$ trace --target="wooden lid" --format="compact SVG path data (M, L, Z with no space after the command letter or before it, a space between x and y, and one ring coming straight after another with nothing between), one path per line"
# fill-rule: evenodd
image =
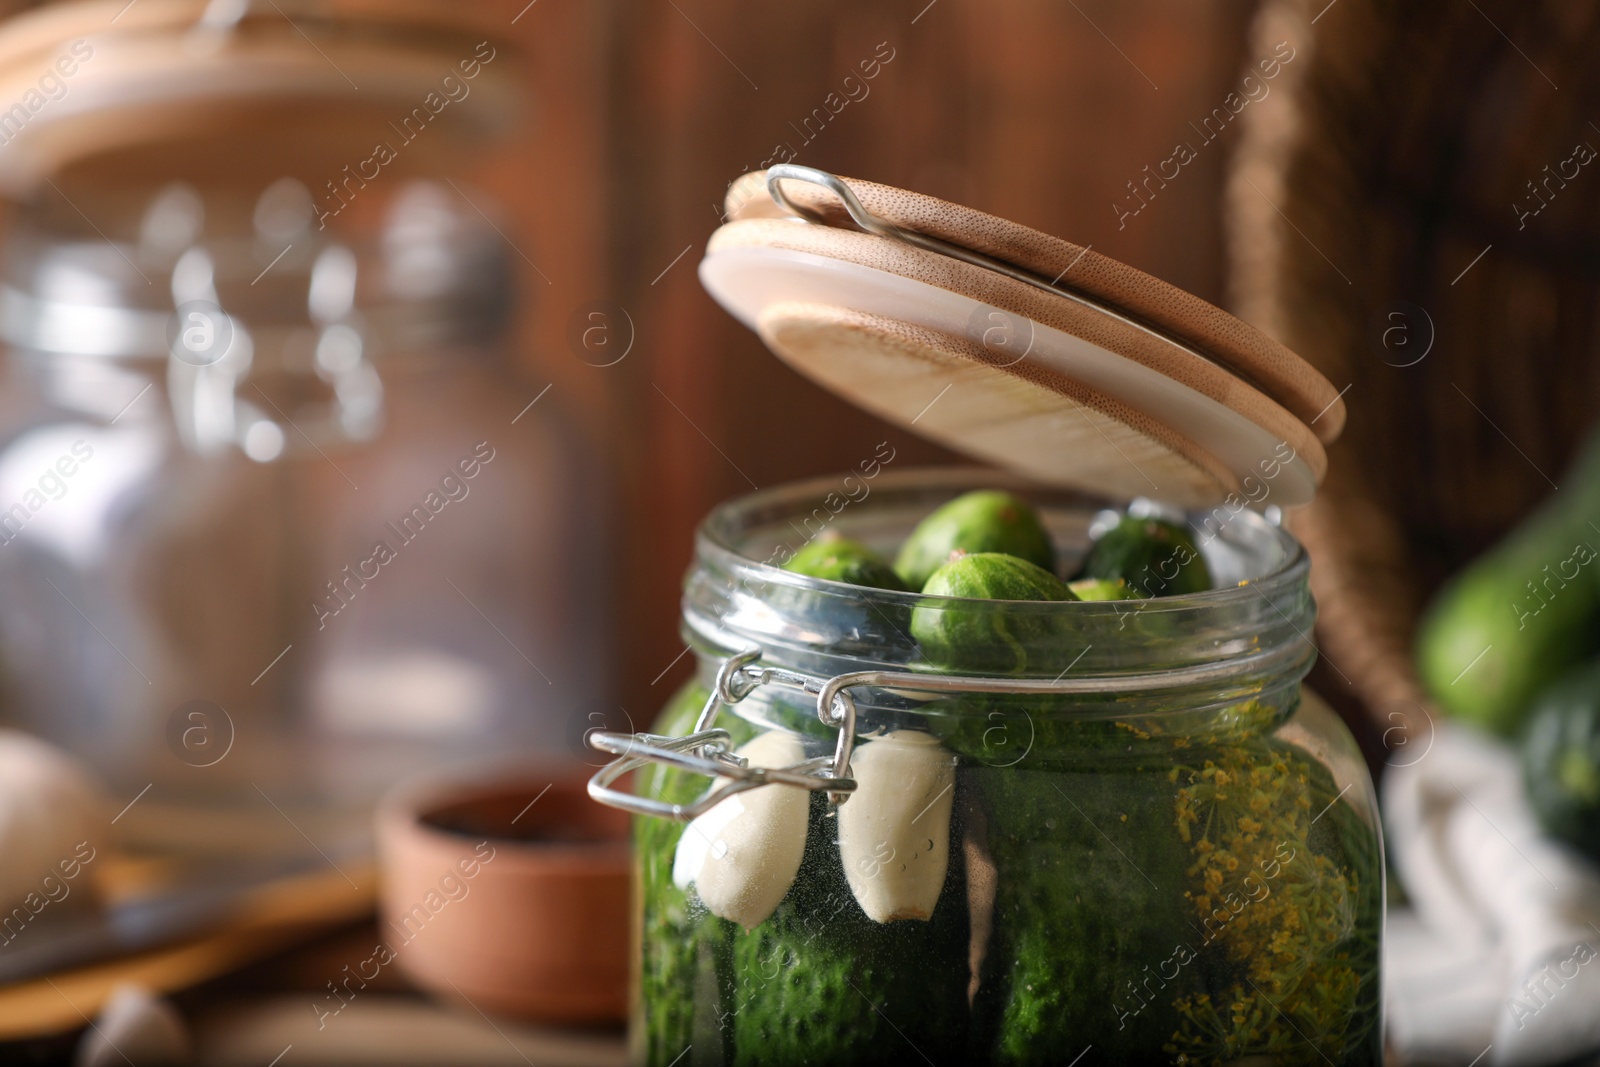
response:
M406 0L380 7L357 0L221 5L202 0L78 0L44 6L0 25L0 193L22 199L49 181L67 184L183 178L203 182L294 176L319 193L331 181L351 193L377 174L424 171L507 130L520 105L506 45L493 36L441 17L439 5Z
M949 242L1022 269L1167 333L1250 383L1308 425L1325 445L1339 437L1346 416L1343 401L1331 383L1304 359L1250 325L1194 295L1093 250L989 214L926 195L848 177L844 181L867 211L891 224ZM791 217L768 193L767 171L756 171L734 180L724 202L729 220ZM836 227L855 228L841 201L826 188L791 180L783 188L792 203Z
M995 264L993 250L1017 246L1027 234L1035 255L1052 238L951 205L934 241L911 243L902 229L918 216L902 209L898 221L865 217L876 232L862 232L823 187L786 180L783 191L800 210L810 212L799 190L820 210L808 224L785 216L754 175L740 179L729 193L731 220L713 235L699 273L712 295L800 371L880 416L960 450L1051 484L1203 507L1237 492L1255 503L1307 504L1327 469L1322 442L1301 414L1326 391L1317 426L1343 407L1331 386L1294 355L1211 306L1103 257L1095 257L1102 289L1120 281L1127 293L1153 302L1161 290L1178 295L1187 310L1167 317L1207 321L1240 344L1255 339L1255 367L1277 368L1280 383L1302 386L1268 392L1235 369L1238 353L1223 361L1189 337L1109 305L1097 295L1057 292L1013 265ZM990 221L985 240L958 242L960 214ZM888 204L901 195L920 208L941 202L851 181L843 193L870 187Z
M1237 478L1215 457L1161 423L1063 375L1026 363L1007 363L1000 354L977 343L898 320L825 305L789 302L770 305L761 312L758 331L772 350L822 386L857 397L865 408L894 423L913 424L924 436L1050 484L1062 485L1129 498L1147 495L1187 506L1202 506L1240 488Z

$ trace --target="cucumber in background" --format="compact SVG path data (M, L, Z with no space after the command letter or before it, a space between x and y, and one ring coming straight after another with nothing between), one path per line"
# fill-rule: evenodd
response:
M1519 733L1536 694L1568 669L1600 650L1600 459L1600 437L1593 437L1580 459L1566 475L1563 488L1497 546L1444 586L1425 613L1418 631L1417 664L1421 681L1437 703L1455 716L1506 738Z
M1531 806L1548 834L1576 847L1592 859L1600 861L1600 662L1590 662L1562 676L1556 683L1541 693L1536 701L1523 743L1522 756L1525 784Z

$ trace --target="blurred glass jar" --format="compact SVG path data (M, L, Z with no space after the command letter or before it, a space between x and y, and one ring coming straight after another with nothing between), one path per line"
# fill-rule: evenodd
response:
M503 238L461 191L420 181L401 186L367 224L322 230L305 186L286 178L260 190L207 189L176 184L99 199L93 224L62 197L43 196L21 212L5 243L0 318L9 356L0 422L0 658L5 718L60 741L121 782L235 788L272 780L363 798L415 765L514 746L574 745L580 691L591 699L598 619L595 482L560 408L507 359L511 276Z

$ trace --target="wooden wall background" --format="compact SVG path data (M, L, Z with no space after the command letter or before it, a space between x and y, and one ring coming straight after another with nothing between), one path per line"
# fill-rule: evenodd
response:
M717 501L751 489L854 466L887 437L898 451L895 467L953 458L836 400L790 372L704 294L694 272L728 182L788 142L797 161L955 199L1078 240L1218 302L1224 297L1220 194L1234 129L1220 136L1140 213L1121 226L1113 206L1146 165L1155 166L1237 85L1246 56L1247 0L887 0L821 0L785 5L713 0L496 0L476 15L520 44L531 114L514 144L479 177L510 214L507 233L544 276L525 269L521 347L531 378L555 383L545 403L561 404L613 475L611 522L595 543L613 562L614 670L598 682L641 729L689 667L676 633L678 591L697 520ZM568 348L567 323L580 306L599 299L625 307L637 334L631 352L615 367L591 367ZM795 128L866 59L893 50L863 98L845 107L807 144Z

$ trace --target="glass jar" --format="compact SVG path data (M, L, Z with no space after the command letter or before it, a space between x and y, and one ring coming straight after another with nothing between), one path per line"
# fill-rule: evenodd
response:
M1375 1064L1381 1062L1379 963L1385 871L1374 794L1362 759L1341 721L1300 694L1314 656L1307 556L1293 538L1255 512L1191 514L1188 521L1215 579L1212 591L1164 600L1049 603L940 599L847 586L778 569L808 538L842 533L890 555L923 515L970 488L1005 487L1036 502L1069 573L1083 556L1102 499L1026 487L983 471L879 472L872 477L817 481L754 494L717 508L702 524L683 602L683 634L699 659L698 675L664 710L653 737L611 738L615 771L637 768L636 824L639 952L632 1039L640 1063L1073 1063L1172 1063ZM722 885L718 918L685 874L684 851L727 850L726 815L769 813L750 841L765 864L745 868L748 893L730 910ZM910 634L913 609L960 625L975 652L959 674L930 668ZM762 774L730 765L722 751L774 751L809 758L782 783L756 786ZM701 773L721 769L721 788L757 790L711 801ZM709 728L724 730L704 748L662 740ZM604 771L591 792L626 805ZM710 812L698 823L659 817ZM800 858L790 884L783 856Z
M125 183L74 198L96 212L92 224L50 194L18 208L4 247L5 408L0 419L0 718L49 737L88 759L130 795L154 780L157 799L232 793L260 807L260 795L362 806L401 775L421 766L516 748L577 749L598 646L595 477L558 400L538 403L549 383L521 370L510 341L511 251L472 199L443 183L403 181L367 192L365 216L322 229L310 190L288 178L256 184Z

